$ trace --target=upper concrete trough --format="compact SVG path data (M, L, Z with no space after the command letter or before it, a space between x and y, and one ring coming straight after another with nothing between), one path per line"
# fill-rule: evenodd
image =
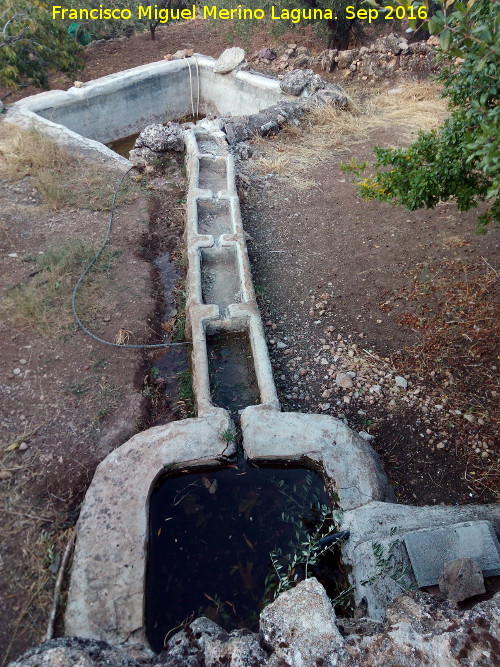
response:
M149 124L162 123L190 115L194 110L203 115L231 116L255 113L281 100L292 98L282 93L278 80L247 71L236 71L225 74L214 73L215 59L206 56L196 55L185 59L155 62L103 77L63 91L58 90L46 92L26 98L10 106L5 120L27 128L34 126L40 127L57 141L82 151L96 153L124 167L130 167L132 163L103 145L137 133ZM208 154L217 153L217 144L199 147Z

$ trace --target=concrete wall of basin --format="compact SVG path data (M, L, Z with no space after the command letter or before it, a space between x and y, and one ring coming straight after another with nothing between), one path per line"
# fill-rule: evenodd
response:
M38 126L59 142L85 152L94 152L123 167L131 167L130 162L107 148L104 144L139 132L148 124L166 122L192 113L192 101L198 107L198 82L200 91L199 108L201 114L236 115L254 113L283 99L292 99L281 92L278 80L249 72L237 71L222 75L213 73L215 59L205 56L197 55L187 59L155 62L103 77L65 91L55 90L28 97L10 106L5 120L24 127Z

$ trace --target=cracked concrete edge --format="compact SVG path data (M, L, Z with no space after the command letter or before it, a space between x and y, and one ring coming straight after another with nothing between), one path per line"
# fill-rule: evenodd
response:
M186 305L187 329L192 337L192 354L193 386L199 415L212 408L206 340L207 336L219 331L247 331L250 340L261 403L279 409L279 404L261 318L255 296L235 180L234 157L229 154L225 136L220 130L220 121L210 123L185 131L186 167L188 178L188 188L186 206L186 238L188 265L186 284ZM224 314L216 304L203 304L201 265L201 250L216 245L235 248L240 291L243 302L229 305ZM223 234L219 237L199 233L198 220L198 200L206 201L215 199L230 201L228 227L233 232ZM205 167L224 165L227 186L218 192L200 187L200 160L204 160ZM198 145L197 136L201 139L212 138L217 145L218 155L207 155Z
M133 639L147 644L144 627L144 599L148 530L149 497L157 479L166 469L218 465L235 453L235 445L223 440L222 433L233 426L228 413L220 408L213 408L201 418L189 419L149 429L136 435L105 458L98 467L83 503L77 526L77 538L65 617L65 634L106 640L115 644Z
M284 413L262 406L251 406L242 411L241 422L243 437L243 445L246 456L253 461L302 461L316 464L323 472L331 490L338 494L340 509L345 512L364 505L374 500L384 501L394 499L378 455L371 446L341 421L331 416L297 413Z
M354 587L355 600L358 605L364 597L366 601L369 617L379 621L384 619L386 609L401 592L417 585L411 569L410 562L403 540L405 534L415 530L444 526L465 521L488 520L500 527L500 505L432 506L422 507L375 501L347 511L343 514L341 528L350 532L349 538L342 546L344 563L350 567L349 578ZM386 565L381 561L387 561Z
M387 535L389 531L393 528L393 535L397 537L414 530L433 527L444 526L462 521L487 520L500 525L500 504L446 506L442 505L428 506L415 506L384 502L372 502L361 507L346 511L343 516L343 529L351 530L350 545L354 550L361 542L377 540ZM355 531L353 526L358 527Z

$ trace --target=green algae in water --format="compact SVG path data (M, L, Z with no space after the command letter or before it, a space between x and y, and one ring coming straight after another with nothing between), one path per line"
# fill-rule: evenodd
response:
M286 570L290 571L290 581L304 579L305 573L304 562L298 561L290 570L294 555L298 554L305 537L314 536L324 516L317 508L331 505L319 474L303 468L254 468L242 462L237 465L166 477L157 484L150 501L150 532L146 592L146 622L148 638L153 649L158 652L163 649L165 637L181 624L200 616L206 616L228 630L244 627L257 631L260 610L272 600L279 583L271 557ZM323 584L332 598L347 587L347 579L341 567L338 549L327 549L316 564L309 564L308 576L316 576ZM336 531L336 526L328 509L321 535Z

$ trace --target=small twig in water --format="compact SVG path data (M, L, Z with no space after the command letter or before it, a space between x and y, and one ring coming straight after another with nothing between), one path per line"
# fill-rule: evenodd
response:
M66 545L61 562L55 583L53 601L48 623L45 641L48 641L53 638L55 621L56 619L59 603L60 594L65 571L75 542L75 532L73 531L70 536Z

